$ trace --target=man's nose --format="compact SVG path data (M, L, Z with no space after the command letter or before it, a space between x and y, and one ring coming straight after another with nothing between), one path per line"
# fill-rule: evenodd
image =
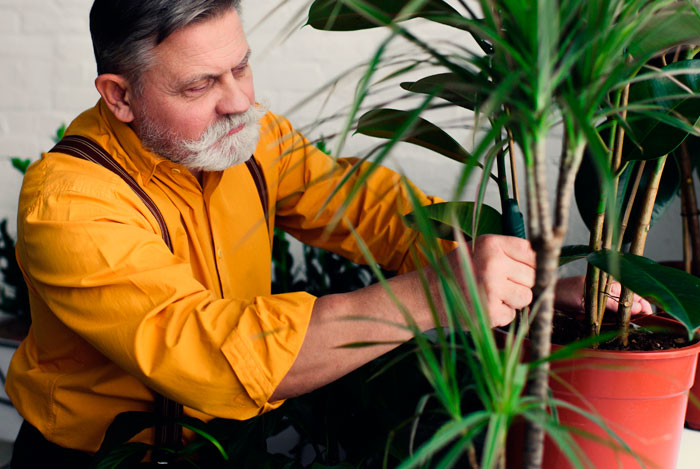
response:
M225 77L222 81L222 94L217 104L217 113L221 115L238 114L246 112L251 105L250 101L242 86L232 74Z

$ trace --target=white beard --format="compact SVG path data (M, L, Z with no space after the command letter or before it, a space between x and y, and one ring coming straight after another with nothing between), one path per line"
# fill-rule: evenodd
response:
M206 171L222 171L228 168L246 161L251 157L258 143L260 132L260 121L267 111L267 106L256 103L245 112L241 114L233 114L223 117L208 127L198 140L184 139L169 129L165 129L150 117L146 109L139 113L134 123L135 129L145 148L162 156L169 160L183 165L191 170ZM243 125L241 130L231 135L227 135L231 130L239 127Z

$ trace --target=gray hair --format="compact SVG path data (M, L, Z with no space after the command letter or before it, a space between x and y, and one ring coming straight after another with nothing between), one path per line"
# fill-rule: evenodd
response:
M217 17L231 9L236 9L240 14L241 0L95 0L90 11L90 28L98 74L112 73L124 76L132 86L138 96L142 90L141 76L152 65L152 50L174 32L191 24Z

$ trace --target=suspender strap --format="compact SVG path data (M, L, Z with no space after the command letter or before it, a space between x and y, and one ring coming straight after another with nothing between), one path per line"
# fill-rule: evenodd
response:
M153 201L130 175L108 154L98 144L87 138L80 136L66 136L52 148L49 152L58 152L66 154L96 163L113 172L123 179L142 201L151 212L157 221L163 239L168 248L173 251L172 244L168 230L164 220L159 210Z
M49 152L58 152L93 162L111 171L123 179L142 201L151 212L157 221L163 240L172 253L172 243L167 226L160 211L153 201L138 184L102 147L90 139L80 136L72 135L65 137L52 148ZM159 394L155 393L154 409L161 422L155 427L155 443L156 447L179 448L181 443L183 429L172 421L182 416L183 412L183 405ZM264 175L255 158L252 157L245 163L256 185L265 216L266 223L269 224L268 194ZM169 459L169 454L162 452L154 452L151 460L160 464L167 463Z
M163 240L172 253L173 249L170 235L161 213L153 201L128 173L103 149L99 145L87 138L79 136L66 136L49 151L62 153L93 162L111 171L123 179L142 201L151 212L157 221ZM183 405L163 396L159 393L155 393L154 409L157 415L161 418L155 429L155 446L160 447L179 448L182 434L182 428L171 421L183 415ZM154 452L153 456L159 464L168 460L161 461L163 454L155 454L160 452Z
M269 216L268 195L267 186L263 172L256 160L253 154L245 163L255 183L263 210L266 224L269 233Z
M165 243L172 252L172 246L167 228L156 205L130 175L100 146L89 138L75 135L65 137L52 148L49 152L59 152L97 163L118 175L129 185L149 209L157 220ZM245 163L256 186L267 226L269 227L269 203L267 186L264 174L255 157L251 156Z

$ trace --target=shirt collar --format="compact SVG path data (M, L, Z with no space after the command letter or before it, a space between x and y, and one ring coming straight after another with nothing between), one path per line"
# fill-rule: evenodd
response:
M133 165L142 178L144 184L148 184L152 179L159 168L162 170L169 170L173 167L178 167L183 173L188 170L183 166L172 162L146 149L132 127L116 118L113 113L109 110L103 100L101 99L98 104L100 115L107 121L107 125L112 131L122 149L120 157Z

